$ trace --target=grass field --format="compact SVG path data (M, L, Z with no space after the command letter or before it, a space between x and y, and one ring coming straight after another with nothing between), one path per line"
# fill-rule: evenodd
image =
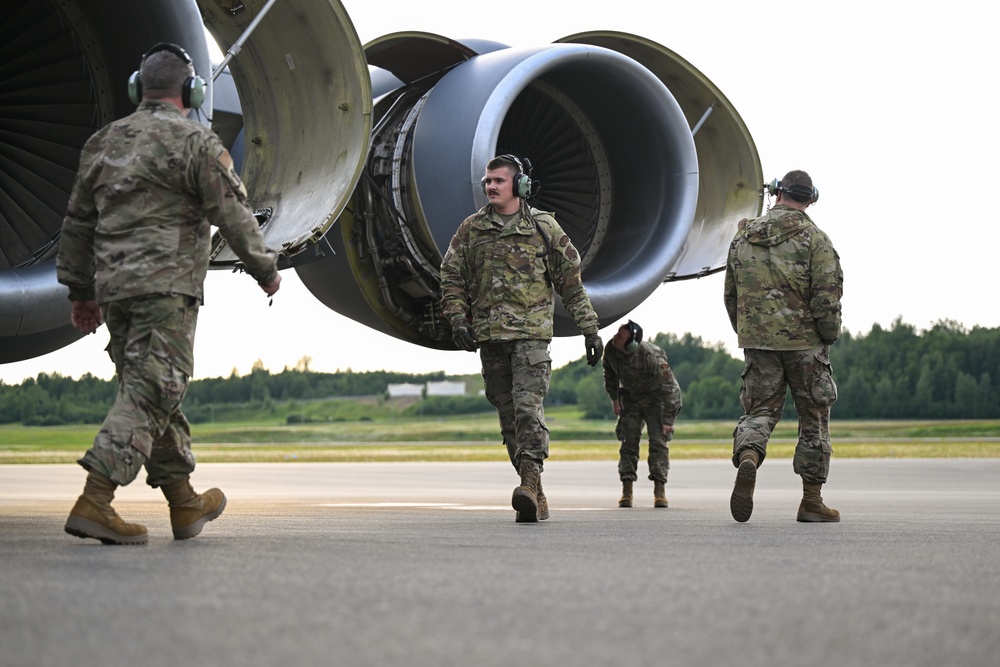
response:
M506 461L506 451L501 444L495 414L456 417L319 423L287 425L264 420L234 423L199 424L192 426L193 448L200 462ZM831 426L835 458L924 458L929 457L1000 458L1000 420L936 421L833 421ZM0 463L67 463L75 461L89 445L98 428L94 425L35 427L0 425ZM618 445L614 438L614 422L582 419L572 407L547 410L546 419L551 433L550 460L617 460ZM680 420L670 450L672 460L730 458L733 421L688 421ZM796 421L784 420L778 425L768 449L769 457L790 458L794 448Z

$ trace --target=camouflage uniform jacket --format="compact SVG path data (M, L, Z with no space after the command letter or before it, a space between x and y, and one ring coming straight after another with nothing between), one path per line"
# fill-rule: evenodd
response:
M606 391L612 400L620 400L623 404L636 403L655 397L659 398L662 424L673 425L682 408L682 399L681 390L668 362L667 354L659 347L644 340L634 352L623 351L614 346L613 341L609 341L605 346L603 358L604 382Z
M174 104L151 100L143 101L133 114L107 125L92 136L82 150L79 169L64 218L56 264L58 280L70 288L70 300L107 302L155 293L193 296L203 301L203 284L208 269L211 238L210 224L217 226L256 281L266 284L274 280L277 272L275 253L266 249L259 227L246 202L246 190L234 170L231 157L213 131L186 117Z
M489 204L462 222L452 239L441 265L442 314L453 324L471 315L473 335L479 342L530 339L551 340L553 334L554 292L559 294L565 308L584 334L598 332L598 319L582 282L578 252L551 214L531 208L522 201L520 214L505 224Z
M803 350L834 342L840 337L843 276L838 255L827 235L817 227L804 211L778 204L760 218L740 221L738 231L730 246L725 277L724 299L731 323L738 336L738 347L771 350Z

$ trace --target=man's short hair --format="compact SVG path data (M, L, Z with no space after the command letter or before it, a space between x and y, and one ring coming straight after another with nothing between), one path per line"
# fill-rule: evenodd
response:
M184 81L195 74L193 66L167 50L153 52L142 61L140 72L142 84L143 96L155 99L161 99L167 97L181 96Z
M804 186L810 189L813 187L813 182L809 174L801 170L792 170L782 177L781 182L783 187L790 187L796 185Z
M497 156L490 160L485 169L494 170L503 167L510 167L515 174L521 170L521 166L506 156Z
M794 169L781 177L781 186L788 189L794 185L800 185L809 189L812 190L812 178L805 172L800 169Z
M792 199L798 202L803 203L811 200L814 186L811 177L805 171L799 170L793 170L784 175L781 180L781 187Z

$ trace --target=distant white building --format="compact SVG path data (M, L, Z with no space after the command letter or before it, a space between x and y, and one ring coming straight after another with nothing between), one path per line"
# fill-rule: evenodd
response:
M419 384L406 383L387 384L387 391L390 398L405 397L422 396L423 386Z
M465 382L447 381L440 381L436 382L426 382L427 396L461 396L466 394L466 387Z

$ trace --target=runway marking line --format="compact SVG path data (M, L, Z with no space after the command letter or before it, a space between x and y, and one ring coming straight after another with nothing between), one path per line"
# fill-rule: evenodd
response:
M375 502L373 503L322 503L317 505L321 507L342 508L416 508L466 510L482 510L511 511L511 507L507 505L466 505L458 503L426 503L404 502ZM616 509L608 507L569 507L565 508L558 508L558 511L602 511Z

